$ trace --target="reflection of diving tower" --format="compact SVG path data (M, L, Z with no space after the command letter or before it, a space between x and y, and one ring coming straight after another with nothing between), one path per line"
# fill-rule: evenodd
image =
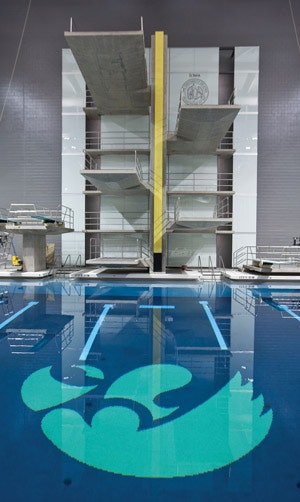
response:
M35 354L51 341L55 340L55 345L51 348L49 353L55 353L63 351L71 342L74 334L74 316L63 313L60 301L62 296L58 295L56 297L49 293L41 295L38 287L29 285L25 287L23 296L17 295L13 299L8 291L0 292L0 335L0 340L6 338L12 354L20 355Z
M21 234L23 237L23 268L24 272L36 272L46 270L46 235L60 235L68 232L72 232L74 227L73 220L73 210L62 206L52 210L39 207L34 204L12 204L5 217L2 214L1 223L1 228L10 234Z

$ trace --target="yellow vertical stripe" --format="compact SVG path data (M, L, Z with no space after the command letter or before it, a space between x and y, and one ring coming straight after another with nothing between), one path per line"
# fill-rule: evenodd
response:
M161 314L161 310L157 309L153 310L153 352L152 363L155 364L160 364L162 361L162 331Z
M163 154L164 146L163 142L164 138L164 32L155 32L155 49L154 72L154 159L153 188L154 201L153 212L154 217L153 226L153 249L154 253L162 253L163 221Z

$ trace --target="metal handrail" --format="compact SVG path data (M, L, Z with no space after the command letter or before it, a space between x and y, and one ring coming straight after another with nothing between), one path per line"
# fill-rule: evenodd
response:
M281 262L281 264L291 263L296 262L300 262L300 246L278 246L258 245L256 246L244 246L240 248L233 253L233 267L237 268L241 265L246 265L251 264L254 259L274 261L275 262Z
M202 275L203 273L202 264L201 260L201 256L199 254L198 259L198 273L199 271Z
M228 195L227 197L223 197L219 202L218 201L214 209L214 218L232 218L232 213L230 210L230 203Z
M95 104L92 96L90 91L88 90L90 89L86 89L86 107L89 108L94 108L95 106Z
M13 203L11 204L7 214L7 224L18 224L24 226L30 226L41 225L41 220L43 223L51 222L60 225L64 225L65 228L74 228L74 212L72 209L65 206L59 206L54 209L50 209L30 203L20 204Z
M122 131L118 132L102 131L86 131L86 149L118 149L122 148L129 149L134 149L138 148L145 149L149 149L150 145L149 131Z
M85 163L84 169L91 170L95 170L108 169L105 167L104 169L103 167L99 156L95 157L87 152L86 154ZM126 156L130 158L132 156L132 161L133 167L131 168L135 168L141 180L142 180L147 177L144 174L142 164L138 155L137 150L133 150L132 155L128 155L126 152ZM111 170L116 169L127 169L123 167L116 167L114 168L110 167Z
M71 256L72 255L68 254L64 261L61 265L62 268L66 266L66 265L68 261L70 266L71 262Z
M216 278L213 264L211 256L209 254L208 260L208 264L212 274L213 279L216 283Z
M68 254L65 259L63 263L61 264L61 268L64 268L68 263L69 267L76 267L81 266L81 261L82 259L81 254L78 255L76 261L75 259L75 263L72 264L72 258L71 254Z
M81 254L79 254L75 262L75 266L81 266L82 259Z
M221 267L225 273L226 270L225 265L223 259L221 255L219 255L219 262L221 265Z
M150 258L149 249L145 245L143 239L137 238L136 241L136 247L130 246L129 244L129 240L126 241L118 239L117 242L117 248L114 248L114 252L117 251L118 255L115 259L134 258ZM112 238L108 239L90 238L90 258L112 258L112 251L110 248L109 252L105 252L105 243L109 242L113 242L115 245L116 239L113 240Z
M236 88L234 88L228 100L228 104L231 105L235 104L234 103L235 98L235 94Z
M175 222L178 221L178 220L180 216L180 197L178 197L174 206L174 220Z
M233 187L233 173L216 173L194 172L190 173L184 172L169 172L167 178L167 184L168 190L177 190L208 191L216 192L219 191L232 191Z
M213 214L206 218L218 218L227 219L231 220L232 216L232 213L230 209L230 202L229 197L224 197L216 203L213 209ZM173 216L175 222L179 221L180 217L182 217L182 210L183 210L181 202L181 197L177 197L176 201L174 205ZM189 207L187 208L190 212L193 209ZM199 213L196 217L199 218ZM169 212L168 211L170 217L170 210ZM192 220L192 215L191 218Z
M234 131L230 130L229 131L228 130L223 138L222 138L218 147L218 149L224 150L229 149L233 149L233 132Z
M137 151L135 151L135 166L139 180L142 182L144 181L144 176L142 168L142 165L138 156ZM149 179L149 175L148 173L148 177Z
M233 148L233 141L234 137L233 130L228 130L225 135L221 140L220 143L217 148L219 150L232 150ZM170 130L168 133L169 138L171 138L177 135L177 123L176 124L175 130ZM177 118L177 122L178 122L179 112L180 114L180 107L179 110Z
M149 214L142 214L135 212L128 212L128 211L121 213L117 211L102 211L100 212L85 212L85 226L86 230L114 231L131 230L136 231L149 229ZM130 220L134 221L134 223L130 224ZM136 221L139 219L141 221Z

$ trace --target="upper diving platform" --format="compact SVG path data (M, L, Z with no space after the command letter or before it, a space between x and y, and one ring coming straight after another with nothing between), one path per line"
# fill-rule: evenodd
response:
M148 115L151 97L150 88L148 84L145 54L144 33L141 31L115 32L65 32L65 38L77 62L92 97L94 106L98 115L129 114Z
M167 150L168 154L208 154L212 155L225 154L232 154L233 150L228 148L222 149L222 139L225 137L240 109L239 105L185 105L181 99L178 113L176 130L174 135L169 137L167 141Z

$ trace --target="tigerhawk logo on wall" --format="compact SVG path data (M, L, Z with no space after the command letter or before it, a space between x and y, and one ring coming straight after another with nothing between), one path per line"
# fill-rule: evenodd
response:
M273 414L271 409L262 414L264 404L262 395L252 400L252 382L242 385L240 372L236 374L229 382L207 401L180 415L177 407L168 408L159 405L154 402L160 394L183 387L191 381L192 375L186 368L170 364L155 364L137 368L123 375L112 383L104 395L103 400L104 406L95 413L89 425L77 411L66 407L54 408L95 390L99 385L75 386L60 382L51 376L51 365L33 373L24 381L21 392L24 403L34 411L48 410L41 422L41 427L46 437L60 450L78 461L98 469L122 475L150 478L170 478L197 475L217 469L232 463L250 452L266 437L271 426ZM140 428L140 420L137 410L142 404L151 414L155 424L149 428ZM100 369L87 365L74 366L85 372L86 376L104 380L104 374ZM118 398L125 401L123 405L113 405L111 400ZM136 410L128 406L128 402L135 404ZM224 413L224 401L228 403ZM222 402L222 411L218 408Z

